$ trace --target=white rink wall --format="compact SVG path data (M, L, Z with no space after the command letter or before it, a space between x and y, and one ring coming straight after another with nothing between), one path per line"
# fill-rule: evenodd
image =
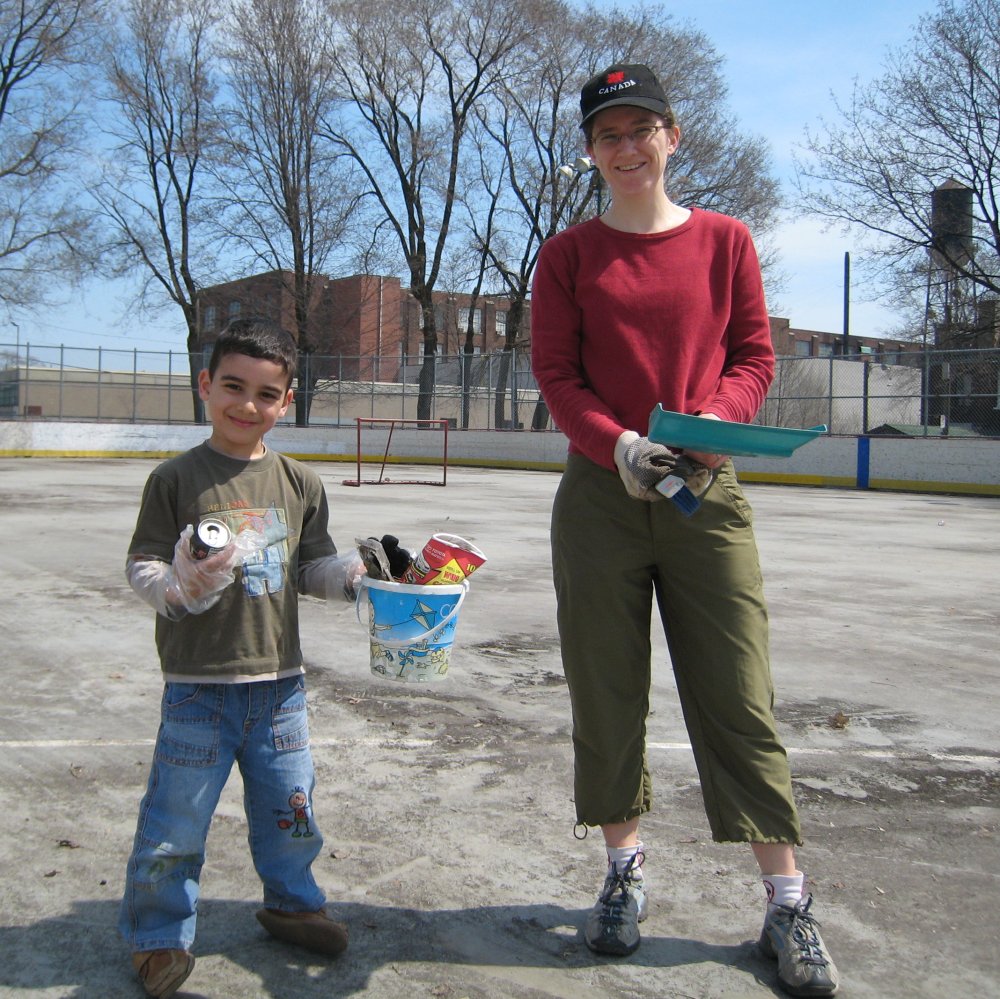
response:
M740 457L734 460L741 477L746 481L1000 496L1000 440L967 439L822 437L783 459ZM0 423L0 457L109 458L164 457L188 449L206 438L208 429L192 425L16 421ZM447 435L448 464L457 465L556 471L563 467L567 440L558 432L450 430ZM277 450L304 460L340 461L356 465L358 451L356 426L299 428L280 425L268 437L268 443ZM445 445L442 430L394 427L388 461L440 465ZM389 427L363 426L362 453L364 462L383 462Z

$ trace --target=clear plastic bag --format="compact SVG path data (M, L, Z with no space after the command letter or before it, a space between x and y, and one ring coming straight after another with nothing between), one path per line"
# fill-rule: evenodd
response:
M267 541L264 535L255 531L242 531L221 552L196 560L191 551L192 525L187 525L176 543L172 563L132 556L126 564L126 576L134 591L158 613L171 620L179 620L187 613L196 614L204 613L218 602L223 591L235 581L235 569L250 555L266 547Z
M352 601L355 599L358 579L366 573L366 567L359 552L352 550L347 552L328 556L315 560L304 566L300 574L299 587L300 592L326 600L341 598Z

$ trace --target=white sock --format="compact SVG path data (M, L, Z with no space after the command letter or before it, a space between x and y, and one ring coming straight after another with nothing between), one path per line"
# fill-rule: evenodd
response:
M644 859L644 847L641 842L633 846L629 846L617 848L607 848L607 852L609 864L614 864L619 872L623 871L633 857L638 856L630 871L630 877L639 880L643 877L641 865Z
M804 875L801 871L793 875L763 875L762 879L767 893L767 914L769 915L779 906L793 908L801 900L804 886Z

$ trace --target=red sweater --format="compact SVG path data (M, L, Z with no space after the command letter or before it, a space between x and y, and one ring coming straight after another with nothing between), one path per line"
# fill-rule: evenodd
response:
M666 409L690 415L708 411L727 421L750 422L761 407L774 373L774 355L758 259L746 226L724 215L693 209L690 218L677 228L659 234L634 234L615 231L597 219L572 227L547 241L540 253L533 281L531 312L533 373L556 424L568 437L571 449L612 470L614 444L624 429L646 434L650 413L658 402Z

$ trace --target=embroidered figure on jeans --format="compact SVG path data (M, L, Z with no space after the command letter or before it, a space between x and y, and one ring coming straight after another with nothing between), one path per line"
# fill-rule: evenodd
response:
M285 810L274 809L275 814L281 816L291 816L291 818L280 818L277 823L279 828L284 830L293 829L292 838L310 837L314 835L309 826L309 817L308 798L303 788L297 786L289 797L288 803L292 808Z

